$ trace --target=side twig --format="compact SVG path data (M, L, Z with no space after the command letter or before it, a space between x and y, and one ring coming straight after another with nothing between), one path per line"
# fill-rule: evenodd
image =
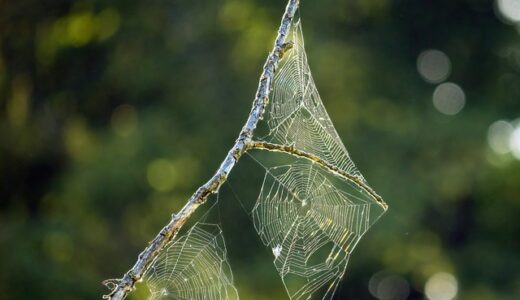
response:
M264 142L259 142L253 141L246 146L248 150L254 149L272 151L276 152L280 152L292 155L296 157L303 158L314 162L333 173L355 184L360 187L364 190L385 210L387 210L388 206L380 196L369 186L359 177L350 174L330 163L315 155L298 149L292 146L281 145L272 143Z
M274 46L265 63L251 112L234 145L230 150L214 176L194 193L179 213L173 215L170 221L139 255L137 261L131 269L120 279L104 281L106 285L112 289L109 295L104 295L103 299L118 300L124 299L134 288L136 283L141 280L144 274L164 247L174 238L180 229L199 206L206 202L210 195L216 193L225 181L237 162L247 149L247 145L250 144L254 131L265 110L268 100L268 96L271 90L276 68L285 51L289 50L292 44L286 42L291 23L299 4L299 0L289 0L284 13Z

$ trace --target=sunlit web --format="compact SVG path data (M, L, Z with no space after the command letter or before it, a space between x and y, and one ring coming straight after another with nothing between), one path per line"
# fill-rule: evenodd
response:
M228 263L226 249L223 236L219 226L210 224L197 223L184 235L180 237L165 250L160 255L144 277L150 292L149 300L163 299L204 300L238 299L238 295L233 283L232 273Z
M296 20L293 24L287 39L294 43L292 49L287 52L279 64L273 83L273 89L270 95L270 100L263 123L267 124L270 132L266 135L258 139L276 144L292 146L298 149L318 156L329 163L364 181L363 177L355 166L335 129L319 95L308 65L300 21Z
M261 192L253 209L253 218L256 229L265 245L271 247L274 257L274 264L282 279L290 299L332 298L338 283L344 274L351 252L362 236L386 209L385 205L377 201L361 185L368 187L364 178L355 166L334 127L321 100L311 75L306 56L300 21L296 20L293 24L288 39L294 43L293 48L286 53L279 66L273 84L273 89L263 122L264 126L268 128L268 134L262 137L255 137L260 141L283 146L289 146L318 158L329 165L335 166L350 176L339 176L315 162L301 158L288 165L267 168Z

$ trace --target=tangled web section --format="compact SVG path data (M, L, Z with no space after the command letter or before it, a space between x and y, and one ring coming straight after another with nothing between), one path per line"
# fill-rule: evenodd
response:
M268 133L260 137L255 137L257 141L294 149L302 153L307 153L306 158L296 158L289 164L267 168L260 193L252 212L255 227L263 243L272 249L275 266L291 299L331 299L343 275L352 250L366 231L386 211L386 204L376 200L364 178L355 166L334 127L321 100L312 77L305 53L301 22L295 19L288 38L294 43L292 49L286 53L279 65L273 84L273 89L262 126L268 129ZM326 166L334 166L348 176L341 176Z

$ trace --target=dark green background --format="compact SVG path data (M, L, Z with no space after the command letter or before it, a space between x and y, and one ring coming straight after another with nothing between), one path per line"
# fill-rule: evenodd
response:
M249 112L263 62L271 46L286 2L278 0L132 1L60 1L0 0L0 299L98 299L106 291L100 281L120 276L133 264L139 252L200 184L210 177L233 142ZM458 280L460 300L520 299L520 162L510 154L494 154L487 142L488 127L498 119L513 120L520 116L520 30L500 20L492 0L447 0L302 0L301 14L310 65L325 106L359 169L391 208L358 245L337 293L337 299L374 299L367 288L370 278L382 269L407 281L410 286L409 299L423 299L425 282L436 272L451 272ZM263 172L246 156L219 195L220 215L236 283L242 299L285 299L284 290L271 262L272 256L252 230L251 221L231 192L235 189L246 206L255 200ZM454 117L439 113L431 102L436 85L425 82L416 70L417 56L426 49L439 49L449 56L453 70L447 80L459 84L466 94L466 107ZM132 299L145 294L142 284Z

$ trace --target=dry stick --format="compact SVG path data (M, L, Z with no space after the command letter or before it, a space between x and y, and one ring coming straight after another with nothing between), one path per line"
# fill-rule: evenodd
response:
M198 188L178 214L174 214L169 222L139 255L136 263L121 279L104 281L105 285L113 288L110 294L103 296L104 299L119 300L124 299L129 292L133 290L136 282L140 281L145 273L164 247L174 238L180 229L198 207L205 202L210 195L216 193L227 179L228 175L237 162L247 149L257 125L264 113L268 100L268 96L271 90L276 68L285 51L291 47L292 43L285 42L295 13L298 7L299 0L289 0L284 13L273 50L269 55L265 64L263 70L250 114L235 143L213 177L206 183Z
M265 150L284 153L309 160L318 164L333 173L347 180L352 182L356 185L360 187L364 190L386 211L388 206L380 196L370 187L366 184L362 178L350 174L341 169L334 165L311 153L306 152L298 149L292 146L281 145L267 142L261 142L253 141L246 146L248 150L252 149Z

